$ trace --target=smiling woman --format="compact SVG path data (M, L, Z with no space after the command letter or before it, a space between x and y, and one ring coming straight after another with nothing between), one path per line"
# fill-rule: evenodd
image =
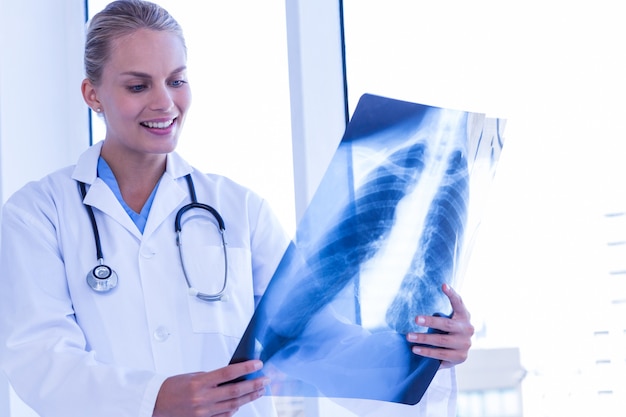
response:
M252 188L269 201L286 229L293 234L296 222L291 137L291 122L284 4L277 2L261 2L250 0L231 2L206 2L201 4L190 0L160 0L160 4L174 15L184 29L188 52L188 69L185 77L193 91L194 101L188 112L189 116L178 144L178 151L191 163L207 172L217 172ZM96 116L93 120L93 142L103 139L105 125ZM110 0L88 0L90 14L102 9Z
M101 154L116 175L120 190L125 202L137 213L141 211L161 176L164 165L163 155L175 150L191 100L191 93L186 80L186 56L184 42L180 37L170 32L142 28L124 36L115 38L110 47L110 58L99 72L100 74L87 72L88 78L83 81L82 88L86 103L92 108L99 109L98 114L103 117L107 128Z
M288 227L294 222L292 175L284 3L250 1L242 8L242 2L221 5L222 9L209 13L194 13L197 2L176 1L174 5L163 3L185 24L195 52L189 62L209 61L204 65L194 65L196 72L188 75L195 92L205 91L202 107L197 100L193 109L201 115L187 123L185 136L179 150L197 163L201 170L223 172L243 183L251 186L267 197ZM30 2L1 2L0 7L2 55L1 88L2 190L5 199L28 180L40 178L45 173L74 162L87 144L86 113L79 86L83 77L81 64L85 0L71 0L55 5L45 0L34 0ZM94 143L104 138L102 118L94 117ZM19 398L11 396L11 416L31 415L19 407ZM91 11L101 10L106 2L89 6ZM34 124L32 109L46 109L38 113ZM206 54L207 39L216 41ZM197 24L186 24L192 14ZM310 11L302 17L309 21L313 15ZM311 125L328 127L328 122ZM254 37L238 35L254 32ZM194 27L200 35L193 36ZM200 132L192 138L191 131ZM325 64L317 58L315 64ZM210 4L202 5L204 12ZM27 79L28 83L14 81ZM21 105L26 99L29 105Z
M267 377L231 383L231 388L220 385L260 369L261 361L247 361L231 365L233 331L239 332L248 322L289 240L266 201L250 190L223 176L203 173L186 162L174 151L190 104L190 91L186 76L186 50L176 21L162 6L143 0L116 0L90 19L85 46L87 61L95 49L100 49L95 67L89 66L81 88L86 105L100 113L106 126L105 139L87 148L74 163L20 188L3 204L1 230L3 240L12 244L0 246L0 262L5 270L0 279L7 289L0 294L0 363L15 390L36 412L48 416L116 415L165 417L191 415L197 406L208 415L237 413L242 416L273 415L272 401L264 396ZM201 249L203 258L221 252L232 261L226 268L228 282L218 270L218 281L227 284L222 291L227 304L190 295L188 280L176 246L183 244L172 225L178 225L178 214L199 201L211 203L209 222L220 219L220 232L227 234L228 248L223 240L208 245L204 235L188 235L184 244ZM109 278L111 269L104 264L114 265L120 278L102 286L96 283ZM211 224L198 214L186 218L197 226ZM212 268L203 271L211 284L215 274ZM37 278L41 270L48 271L44 283ZM198 322L210 322L211 328L197 326ZM94 247L99 266L93 269ZM82 233L92 225L93 235Z

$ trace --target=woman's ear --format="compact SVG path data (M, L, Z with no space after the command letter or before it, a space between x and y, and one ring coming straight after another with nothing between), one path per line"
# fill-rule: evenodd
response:
M102 106L99 100L98 101L97 93L95 88L90 80L86 78L83 81L81 85L81 91L84 99L86 103L90 108L98 113L102 111Z

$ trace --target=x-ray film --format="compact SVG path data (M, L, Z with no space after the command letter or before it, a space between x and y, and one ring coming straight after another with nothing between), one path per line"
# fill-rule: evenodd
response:
M297 230L295 239L287 250L233 357L232 363L255 358L265 362L262 372L272 378L271 395L359 398L410 404L418 403L439 367L439 361L414 355L405 333L429 331L415 324L416 315L452 314L449 301L442 291L442 284L458 285L462 277L485 200L503 144L504 121L479 114L412 103L367 94L362 96L335 154Z

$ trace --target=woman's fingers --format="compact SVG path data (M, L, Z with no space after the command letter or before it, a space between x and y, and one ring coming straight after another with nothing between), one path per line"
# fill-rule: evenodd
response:
M242 406L263 396L270 379L263 377L249 379L240 379L261 369L263 365L261 361L253 360L227 366L210 372L203 372L173 376L167 379L162 385L158 395L153 416L158 417L213 416L228 416L233 414Z
M464 362L467 358L471 343L471 339L474 333L474 328L470 321L471 316L458 293L449 286L444 284L443 291L449 299L454 312L451 317L435 316L417 316L416 323L421 326L427 327L435 331L428 333L407 333L407 341L417 344L411 348L414 354L441 360L444 368Z

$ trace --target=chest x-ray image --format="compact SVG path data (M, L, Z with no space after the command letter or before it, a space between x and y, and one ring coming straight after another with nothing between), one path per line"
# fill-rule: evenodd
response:
M411 404L418 403L440 365L438 361L414 355L404 335L410 331L429 331L414 324L416 315L451 314L451 307L441 288L444 283L454 286L460 282L471 248L471 243L480 222L480 213L502 149L504 121L480 114L434 107L366 94L362 96L337 150L297 230L295 238L287 250L233 357L233 362L255 358L265 361L263 372L272 378L271 395L360 398Z

